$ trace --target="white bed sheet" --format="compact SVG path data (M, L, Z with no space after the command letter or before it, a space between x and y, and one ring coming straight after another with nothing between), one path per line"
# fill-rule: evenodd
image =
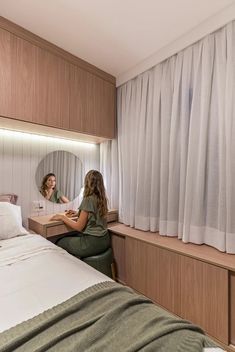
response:
M59 248L39 235L34 235L27 235L0 241L0 281L1 285L0 294L0 332L5 330L35 316L48 309L66 300L87 288L97 283L105 281L112 280L80 260L70 255L65 251Z

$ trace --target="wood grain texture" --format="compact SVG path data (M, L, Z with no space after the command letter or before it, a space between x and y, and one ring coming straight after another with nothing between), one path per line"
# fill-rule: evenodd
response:
M126 282L126 266L125 257L126 259L125 252L125 237L124 237L117 235L112 235L111 239L112 241L112 246L114 257L116 269L116 272L117 280L123 283L124 285Z
M69 129L79 131L106 138L115 138L116 109L116 88L110 83L92 74L80 69L74 65L70 65L70 109L69 113L70 117L69 125Z
M64 224L59 224L61 225L58 225L46 227L46 236L47 238L52 237L58 235L59 235L72 231L72 229Z
M30 42L6 31L0 28L0 47L1 51L0 58L0 116L17 119L24 121L61 129L69 130L99 137L111 139L115 137L116 117L116 90L115 85L84 69L72 64L62 57L44 48L34 45Z
M112 227L112 232L125 236L132 238L138 239L140 241L148 243L158 247L167 249L177 253L201 260L201 261L212 264L216 266L228 269L235 272L235 255L233 254L222 253L216 249L206 245L199 245L188 243L187 244L176 238L172 237L162 236L157 233L146 231L137 230L128 226L120 223Z
M234 345L235 347L235 273L230 273L230 320L230 343Z
M11 116L12 112L11 99L12 89L11 74L12 76L11 69L11 39L12 37L10 33L4 30L0 29L0 115L5 116Z
M87 93L88 97L88 101L87 120L90 123L86 125L87 131L92 130L94 135L99 135L105 137L114 138L115 136L116 107L115 102L116 89L111 83L107 82L92 74L88 74L88 78L87 87L88 91Z
M34 122L49 126L68 129L69 127L69 64L64 60L40 48L37 48L36 78L35 88L36 96L36 108Z
M47 238L60 235L69 232L73 230L69 227L70 226L65 225L63 221L51 220L53 214L47 214L49 215L37 216L31 217L28 219L29 229L34 231L42 236ZM112 219L115 213L117 216L117 210L113 209L108 212L107 221L112 221ZM72 219L76 220L77 218L75 217Z
M162 306L166 308L170 311L180 316L181 310L181 302L180 298L181 294L180 275L181 274L180 270L180 266L181 256L176 253L163 249L159 249L159 264L157 269L158 273L158 301ZM151 261L149 264L151 265Z
M41 135L51 137L57 137L57 138L70 140L82 142L98 144L108 140L108 139L103 137L95 136L90 135L73 131L63 129L55 128L24 121L11 118L1 117L0 115L0 128L15 131L23 132L33 134Z
M35 116L36 100L35 84L36 72L36 52L37 48L31 44L26 41L16 37L12 35L11 46L11 83L12 87L11 94L11 109L9 112L8 116L18 119L32 122Z
M116 81L115 77L103 71L83 60L73 55L53 44L47 41L27 30L12 22L1 16L0 17L0 28L1 28L33 44L46 50L79 67L84 70L96 75L109 82L115 86L116 85Z
M212 336L214 336L223 343L228 344L228 271L200 261L181 255L181 316L201 326L206 332Z
M44 226L40 223L31 218L29 218L28 221L28 225L30 230L34 231L36 234L40 234L42 236L46 238L47 236L47 230L45 226Z
M149 297L170 311L199 325L211 336L220 342L229 351L234 351L233 347L228 343L235 344L235 256L219 252L218 250L205 245L201 246L193 244L185 244L175 238L167 238L154 233L147 232L136 230L122 224L114 224L110 230L114 236L117 235L125 237L126 267L126 283L138 291ZM230 270L230 280L229 282L229 268Z
M92 135L93 130L92 125L87 118L88 104L89 104L87 92L88 79L88 73L80 68L70 64L70 77L69 100L69 129L73 131L82 131L89 134L89 126Z
M141 242L137 240L126 237L126 280L128 285L129 285L138 291L146 295L156 302L174 313L179 315L180 311L180 257L176 254L166 250L158 248L146 243Z

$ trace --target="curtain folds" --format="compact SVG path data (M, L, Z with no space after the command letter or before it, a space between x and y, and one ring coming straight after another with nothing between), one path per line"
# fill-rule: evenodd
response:
M177 236L185 242L191 242L199 244L205 243L225 252L235 253L235 185L235 38L235 22L231 22L221 29L191 46L118 88L118 139L103 147L104 151L116 147L118 157L111 157L109 169L119 170L118 178L113 177L110 190L119 185L119 219L126 224L142 230L159 231L161 235Z

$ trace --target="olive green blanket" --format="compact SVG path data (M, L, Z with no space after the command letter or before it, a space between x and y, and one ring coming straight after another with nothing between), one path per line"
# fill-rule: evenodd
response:
M104 282L93 286L49 310L0 334L0 351L32 352L37 351L64 352L126 352L143 351L148 352L152 351L173 352L202 352L204 346L213 346L212 342L205 336L200 328L184 320L176 318L155 305L149 299L135 293L131 289L112 282Z

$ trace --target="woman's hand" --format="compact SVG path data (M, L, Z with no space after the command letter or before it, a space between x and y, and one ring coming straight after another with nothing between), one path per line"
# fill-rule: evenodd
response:
M49 220L61 221L59 220L63 221L65 216L62 214L56 214Z
M65 215L70 218L73 217L78 216L78 211L70 210L66 211L65 210Z
M51 220L62 220L67 226L71 227L71 229L78 231L82 231L85 227L87 224L88 220L89 212L84 211L82 210L77 221L75 221L62 214L57 214L52 217Z

